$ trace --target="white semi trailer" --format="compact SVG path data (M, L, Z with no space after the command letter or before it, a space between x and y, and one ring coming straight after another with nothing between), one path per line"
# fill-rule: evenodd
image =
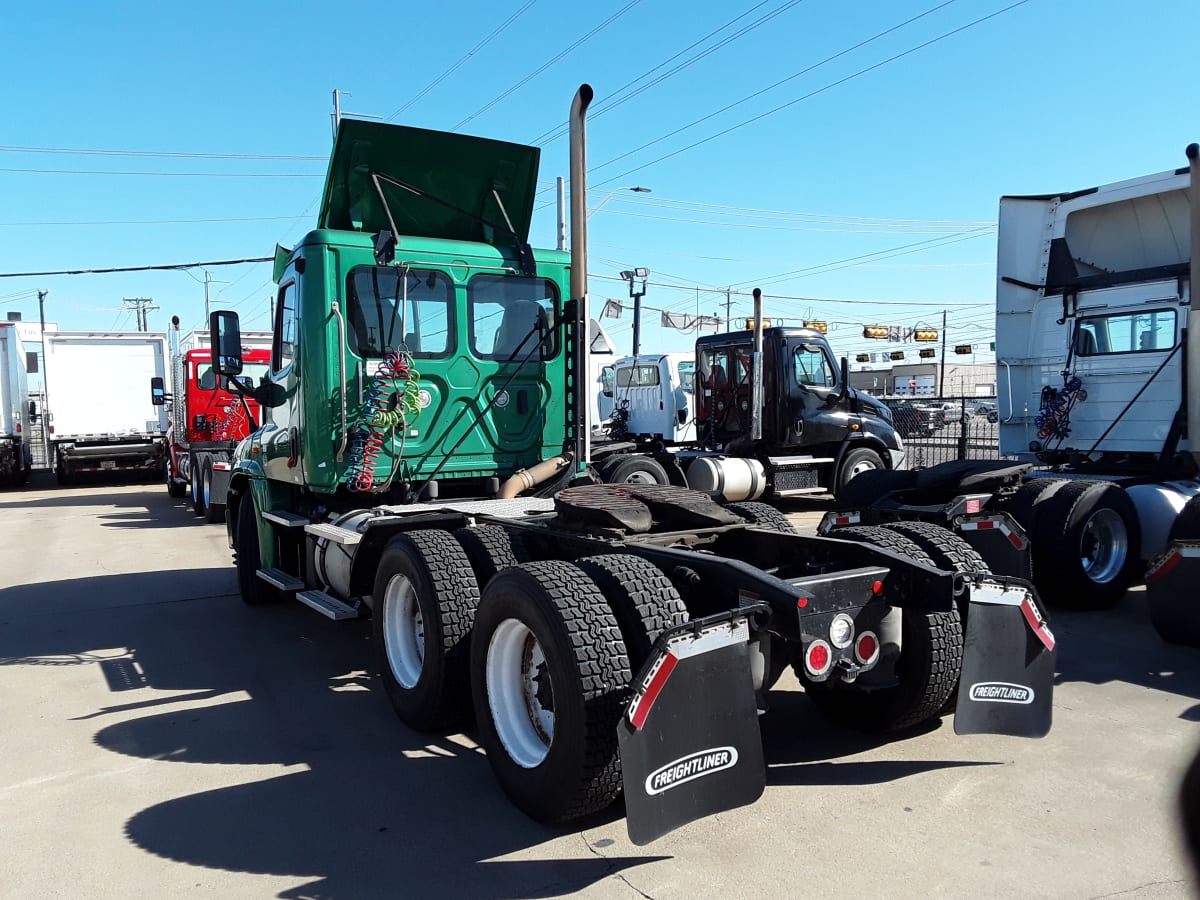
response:
M154 406L149 388L151 377L166 377L167 341L164 332L108 332L58 331L45 334L46 367L52 389L48 405L51 444L56 475L60 484L68 484L81 473L118 472L163 478L168 420L164 408Z
M30 414L25 353L14 322L1 322L0 327L0 486L14 486L27 482L32 465L31 446L29 442L30 428Z

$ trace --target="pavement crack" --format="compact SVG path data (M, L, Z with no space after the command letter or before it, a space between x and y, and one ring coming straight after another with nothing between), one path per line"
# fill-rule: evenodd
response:
M1091 897L1090 900L1102 900L1129 895L1150 887L1162 886L1181 885L1186 883L1184 879L1173 879L1171 880L1162 880L1146 882L1124 890Z
M631 883L624 873L615 870L615 865L614 870L610 873L623 882L627 887L638 895L646 900L654 900L653 896L646 893ZM598 848L594 847L584 832L580 831L579 835L583 841L587 849L595 856L609 862L609 858L602 853Z

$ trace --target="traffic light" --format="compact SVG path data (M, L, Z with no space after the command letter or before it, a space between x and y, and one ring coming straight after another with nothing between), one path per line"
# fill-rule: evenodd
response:
M936 354L936 350L929 348L919 350L919 358L926 359L931 359L935 358Z
M889 354L889 358L894 361L902 360L906 357L903 351L893 351Z
M745 326L746 330L754 330L754 317L748 317L745 321ZM772 319L764 317L762 321L764 329L772 327Z
M856 361L860 363L864 363L869 362L870 358L869 355L864 353L865 354L858 354L856 357Z
M913 340L920 342L930 342L938 340L938 330L934 328L916 328L913 332Z
M954 352L959 355L968 355L973 353L973 345L955 345Z
M823 334L827 334L827 324L825 321L817 320L811 321L803 321L803 327L818 331Z
M863 331L863 337L873 339L889 339L890 330L888 326L878 325L865 325Z

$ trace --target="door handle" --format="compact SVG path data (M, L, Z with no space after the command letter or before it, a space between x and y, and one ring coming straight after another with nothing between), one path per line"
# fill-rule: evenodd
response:
M298 429L296 426L291 426L288 433L289 449L288 467L292 468L296 466L300 449Z

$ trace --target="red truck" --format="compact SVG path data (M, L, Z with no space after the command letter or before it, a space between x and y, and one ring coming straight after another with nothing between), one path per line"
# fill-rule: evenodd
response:
M170 334L170 363L171 393L167 395L161 383L152 385L153 403L169 407L170 421L167 438L166 486L172 498L190 497L194 513L212 523L224 522L225 504L210 498L224 498L233 448L255 428L260 415L258 404L252 400L245 402L224 389L213 368L206 334L194 332L179 340L177 316ZM269 335L262 340L247 332L243 349L244 369L238 380L253 388L268 370L270 360Z

